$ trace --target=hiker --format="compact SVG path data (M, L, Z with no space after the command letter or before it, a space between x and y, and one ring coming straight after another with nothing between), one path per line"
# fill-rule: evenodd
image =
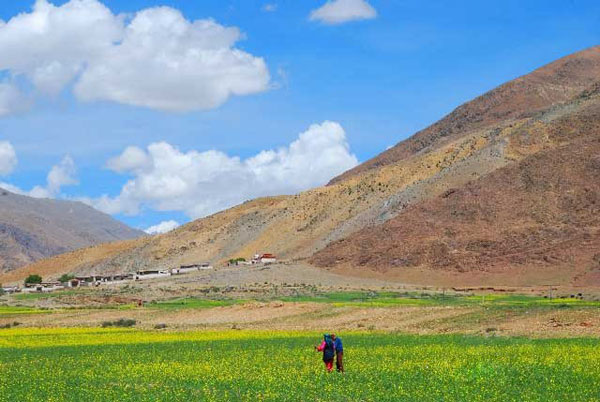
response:
M334 347L336 358L336 368L338 372L344 373L343 358L343 348L342 339L336 336L336 334L331 334L331 337L334 343Z
M319 352L323 352L323 361L325 365L328 372L331 372L333 369L333 364L335 352L334 345L332 338L329 334L324 334L323 340L321 344L314 348Z

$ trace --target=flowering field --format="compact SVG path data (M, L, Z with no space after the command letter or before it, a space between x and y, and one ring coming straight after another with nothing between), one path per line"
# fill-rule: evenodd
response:
M115 329L11 329L0 331L0 400L13 401L49 400L189 401L268 400L311 401L473 400L532 401L591 401L600 399L600 349L596 339L570 339L536 340L516 338L445 336L416 336L376 333L341 334L345 343L346 375L325 373L319 356L311 347L320 339L317 333L228 331L222 332L161 332Z

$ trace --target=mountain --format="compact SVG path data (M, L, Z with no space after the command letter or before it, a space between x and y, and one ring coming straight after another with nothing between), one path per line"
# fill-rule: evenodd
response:
M176 265L207 260L216 263L235 257L248 257L258 251L274 253L286 260L302 259L325 268L358 275L374 275L421 283L485 283L497 281L513 284L590 281L597 276L591 266L598 251L592 252L597 237L594 203L596 191L595 173L600 99L600 47L595 47L566 57L501 86L461 106L438 122L373 159L333 180L327 185L292 196L259 198L181 227L167 234L76 251L41 261L0 277L0 281L18 280L27 274L37 272L52 275L68 272L123 272L147 268L164 268ZM553 249L549 256L542 250Z
M79 248L106 242L128 239L143 236L142 232L135 230L92 208L79 202L66 201L47 199L39 199L11 193L0 188L0 271L8 271L41 259Z
M370 170L399 162L419 153L427 152L475 130L496 125L504 121L517 120L529 117L558 103L567 101L583 91L599 79L600 45L565 57L540 68L529 74L502 85L460 106L439 121L377 156L333 179L330 183L335 183Z
M311 259L314 264L324 267L357 267L379 272L403 281L417 278L421 282L428 282L462 284L493 280L494 284L535 285L571 284L589 286L600 286L600 91L596 92L589 102L583 101L578 112L564 118L544 132L555 146L549 147L458 188L448 190L441 195L409 207L398 215L382 224L363 229L323 249Z
M365 269L398 279L440 284L495 283L520 285L561 284L600 286L600 71L596 81L568 101L552 105L527 117L513 120L509 129L502 129L496 133L505 142L504 155L515 155L514 162L444 193L410 206L385 223L364 228L316 253L310 261L320 267ZM589 66L588 60L596 60L596 48L581 55L583 59L571 56L569 60L576 66ZM561 77L571 76L561 70Z

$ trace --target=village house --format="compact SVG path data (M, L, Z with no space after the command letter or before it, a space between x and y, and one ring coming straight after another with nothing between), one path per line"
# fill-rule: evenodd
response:
M276 263L277 259L275 255L273 254L267 253L263 253L265 254L255 254L251 262L254 264L260 263L265 264Z
M184 274L199 271L199 270L212 269L212 267L209 262L202 262L204 263L185 265L181 265L180 267L171 269L171 274L175 275L180 274Z
M2 291L6 293L12 294L13 293L19 292L20 290L18 286L5 286L7 287L2 287Z
M134 274L133 277L136 280L141 280L159 278L171 276L171 272L167 270L148 270L144 271L139 271Z
M59 282L43 282L39 284L25 284L25 287L20 292L27 293L33 293L40 292L44 293L48 292L52 292L56 290L64 289L64 286Z
M97 275L92 275L90 276L78 276L74 277L75 281L71 281L71 283L77 286L73 286L71 287L92 286L97 286L100 282L100 280L101 276Z

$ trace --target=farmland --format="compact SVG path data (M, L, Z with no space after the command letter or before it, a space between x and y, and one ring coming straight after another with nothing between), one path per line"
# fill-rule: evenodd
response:
M181 400L325 400L329 401L454 400L520 400L537 401L560 400L598 400L600 396L600 351L595 340L585 338L563 340L459 336L455 335L417 336L374 332L344 334L347 374L324 373L318 354L311 349L321 336L317 332L213 331L167 332L114 329L12 329L0 332L0 400L119 400L124 401Z
M329 328L346 331L360 331L373 330L428 335L445 334L519 336L536 337L600 337L599 295L589 294L583 298L564 293L552 296L505 293L466 294L408 290L369 290L333 291L318 288L274 287L266 286L250 293L246 287L192 289L184 292L169 287L157 293L145 293L143 307L138 305L139 298L135 289L101 288L41 294L25 298L18 294L0 296L0 327L14 326L15 321L23 328L101 327L105 321L135 320L137 329L152 329L158 325L172 331L247 329L288 331L307 330L319 331Z
M9 400L93 400L112 401L197 400L218 401L241 400L345 401L512 400L599 400L600 350L597 345L600 334L600 302L596 295L530 295L511 293L455 293L408 290L374 290L328 291L320 288L266 287L260 293L241 288L216 288L184 293L179 297L149 299L141 308L121 290L91 289L28 298L5 294L0 314L0 401ZM344 341L347 374L325 373L320 357L312 347L327 329L339 332ZM121 328L126 323L134 328Z

